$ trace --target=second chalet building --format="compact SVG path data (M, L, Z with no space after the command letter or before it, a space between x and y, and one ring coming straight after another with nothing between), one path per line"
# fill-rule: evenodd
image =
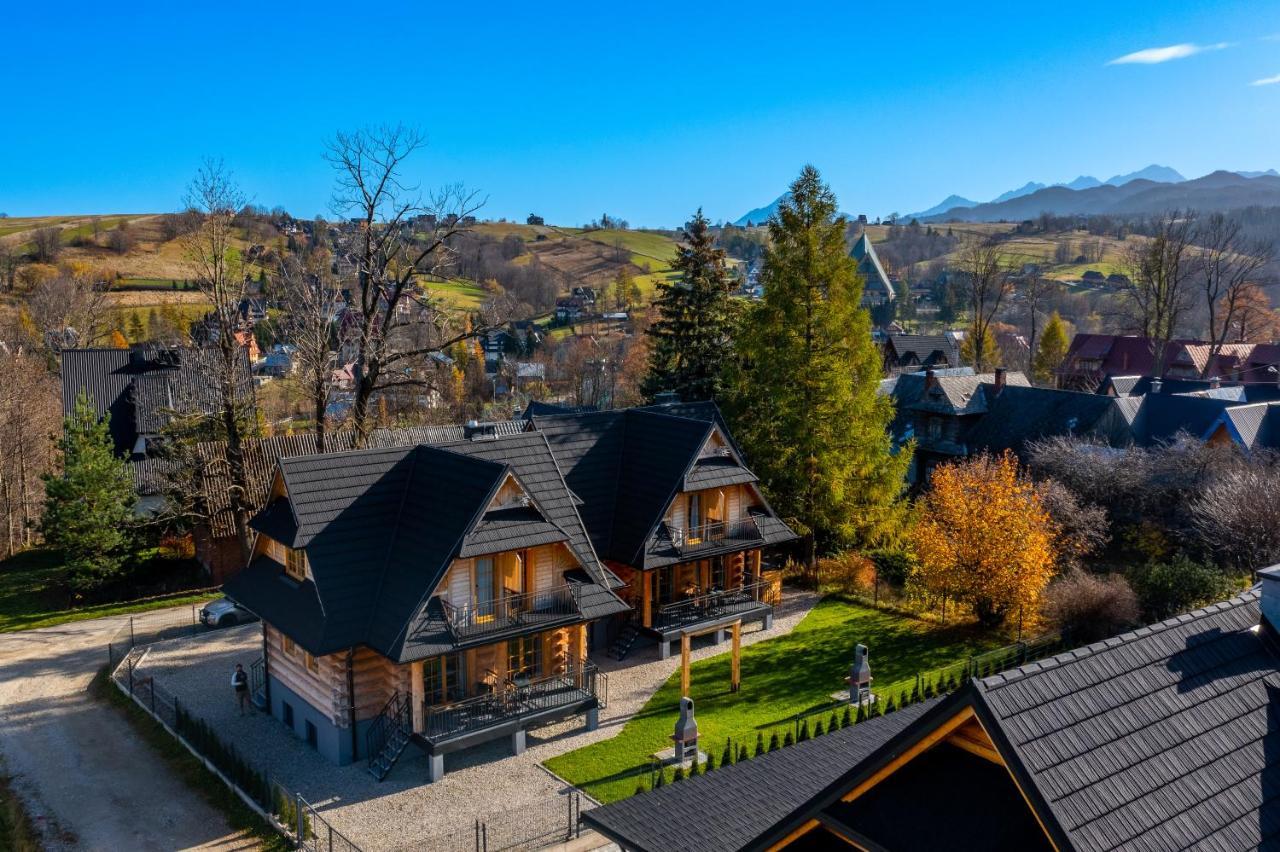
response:
M508 735L518 753L528 727L581 715L592 728L605 698L605 680L588 655L611 644L617 653L646 633L666 647L684 631L712 632L738 619L772 621L770 587L762 578L761 548L795 538L767 506L713 406L677 406L535 417L521 434L473 428L463 440L280 459L266 506L251 522L257 534L251 563L225 585L226 593L263 618L264 657L251 667L255 697L288 727L336 764L366 759L374 776L383 777L404 749L413 745L429 754L429 781L443 775L445 754Z

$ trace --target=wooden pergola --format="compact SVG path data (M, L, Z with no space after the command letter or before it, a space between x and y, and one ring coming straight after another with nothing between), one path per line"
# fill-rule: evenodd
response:
M690 671L691 641L694 637L729 629L732 636L731 682L730 687L732 693L740 690L741 627L742 620L738 619L730 624L684 631L681 635L681 696L688 696L690 689Z

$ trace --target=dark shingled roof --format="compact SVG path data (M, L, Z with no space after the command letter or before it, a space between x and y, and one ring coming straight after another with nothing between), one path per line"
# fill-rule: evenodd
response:
M1096 437L1114 446L1125 446L1135 441L1131 425L1134 406L1138 401L1074 391L1018 386L1008 386L989 403L988 412L969 429L965 439L970 448L976 451L1000 452L1007 449L1021 455L1029 441L1064 435L1084 435Z
M255 439L246 442L243 452L248 480L248 505L254 511L265 504L276 470L277 462L282 458L315 454L315 437L309 431L294 434ZM207 442L199 446L202 468L199 482L204 509L208 517L212 535L217 538L234 535L234 519L230 509L229 472L225 456L226 442ZM371 448L404 447L420 444L435 445L463 440L465 428L462 424L372 430L367 444ZM343 452L352 450L354 431L339 431L326 434L326 452ZM498 437L519 434L526 430L524 421L500 421L490 424ZM164 468L147 468L148 481L164 480Z
M897 711L730 766L582 813L582 821L635 852L729 852L742 849L911 724L937 703L937 699Z
M663 516L675 495L685 488L690 474L694 483L702 481L754 481L754 475L741 464L741 458L714 403L678 403L630 409L533 418L534 427L546 436L572 491L582 499L581 515L596 550L603 558L650 569L677 559L656 545L662 537L660 529ZM698 455L712 433L716 424L730 442L735 468L698 467ZM772 537L764 538L767 545L792 540L795 536L781 521L767 525ZM766 505L760 510L773 515Z
M290 498L274 503L254 519L255 528L291 533L295 546L305 548L314 582L297 584L281 577L281 566L260 558L224 586L228 594L288 633L313 654L324 654L364 643L396 661L413 660L454 647L438 608L427 601L455 557L564 541L582 565L579 596L586 604L584 620L627 609L609 588L620 583L597 559L546 440L540 433L528 432L494 439L457 441L442 447L419 445L283 458L278 465ZM531 498L531 506L486 513L486 508L510 474ZM280 505L288 506L294 527L281 517Z
M123 456L132 455L139 435L156 435L168 420L167 410L210 410L217 403L207 381L203 381L197 360L202 356L202 350L191 348L165 348L150 346L136 346L129 349L69 349L60 353L64 414L71 414L80 391L87 391L99 416L111 414L110 431L116 453ZM246 384L244 394L251 395L252 389ZM249 376L246 356L244 375Z
M1174 849L1237 850L1275 844L1280 833L1280 668L1270 625L1260 629L1259 592L1255 590L1221 603L978 682L979 698L996 720L1003 743L1033 784L1064 834L1076 849Z

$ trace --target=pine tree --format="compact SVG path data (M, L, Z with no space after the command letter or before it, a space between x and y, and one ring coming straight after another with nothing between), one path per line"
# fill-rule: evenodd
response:
M765 744L762 732L758 732L757 739L754 752L754 756L758 756L765 753Z
M744 318L736 338L739 359L734 366L727 406L737 435L779 514L796 519L806 539L808 565L815 565L817 552L847 545L871 546L895 539L903 518L902 490L910 452L893 452L887 428L894 414L890 397L878 394L882 358L872 339L869 313L859 305L863 286L845 242L846 218L836 214L836 198L812 166L806 166L771 220L762 276L765 296Z
M751 758L745 745L739 745L736 762L744 762Z
M799 732L796 740L800 742L807 741L810 737L810 733L807 719L802 721L799 728Z
M659 767L656 778L654 782L653 787L655 790L666 785L665 771L665 767Z
M685 773L682 765L677 765L674 771L672 781L677 782L684 780L685 776Z
M815 738L823 736L826 732L823 721L819 718L815 723L813 734Z
M787 730L782 744L784 748L794 745L795 741L791 730Z
M62 553L68 570L68 582L77 591L92 591L122 576L132 541L131 532L136 498L132 474L127 463L115 455L109 428L109 415L100 419L87 393L82 391L75 401L73 412L65 421L64 435L58 445L61 456L62 475L44 474L46 496L40 531L49 545Z
M846 705L842 714L841 727L847 727L853 724L852 713L849 705Z
M716 760L714 752L707 752L706 759L703 770L703 774L713 771L716 767Z
M656 302L659 318L647 331L652 343L647 374L641 384L642 393L649 400L662 391L674 391L684 401L709 400L718 395L731 348L732 303L729 296L730 280L726 270L724 251L715 247L709 223L700 209L682 232L683 240L672 268L681 275L677 282L659 282Z
M721 766L728 766L734 762L733 758L734 754L732 748L731 743L727 741L724 748L721 758Z
M866 705L860 701L857 706L857 710L855 719L855 723L859 723L865 721L867 717L866 714Z
M1068 350L1068 342L1065 324L1056 310L1050 317L1040 337L1033 360L1033 375L1036 382L1052 385L1056 371L1062 364Z
M828 732L839 730L841 726L839 720L838 716L835 710L833 710L827 725Z
M146 332L138 312L134 311L130 315L127 325L127 335L130 342L136 344L142 342L146 337Z

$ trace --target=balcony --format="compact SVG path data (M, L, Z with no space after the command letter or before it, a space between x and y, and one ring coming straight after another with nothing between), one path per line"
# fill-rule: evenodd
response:
M737 521L714 521L688 528L672 527L668 528L673 546L682 556L686 556L740 545L747 546L759 543L763 537L755 518L748 515Z
M551 721L607 705L607 676L588 661L572 663L565 672L533 679L516 678L486 694L443 705L424 706L422 738L432 751L448 751L493 738L535 722Z
M553 589L534 592L520 593L508 589L499 597L493 600L455 605L445 600L441 600L446 620L456 641L460 641L512 631L539 629L561 623L567 623L581 618L581 612L569 586L564 585Z
M766 600L770 584L766 580L724 590L713 590L704 594L660 607L654 615L652 629L661 633L667 633L696 626L731 620L736 617L754 615L771 611L773 606Z

